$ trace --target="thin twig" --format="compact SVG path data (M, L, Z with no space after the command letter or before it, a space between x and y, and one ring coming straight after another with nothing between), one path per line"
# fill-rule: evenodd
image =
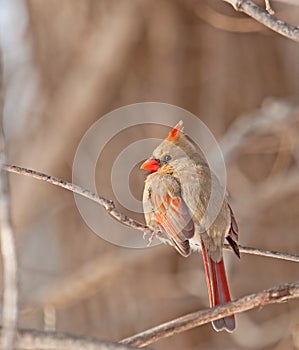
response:
M298 282L290 283L268 289L264 291L248 295L226 304L216 307L203 310L186 315L143 332L122 340L121 343L141 347L151 344L159 340L185 331L210 322L230 315L234 313L239 313L259 307L271 304L284 302L288 300L298 298L299 296L299 280Z
M244 253L247 254L260 256L284 260L295 262L299 262L299 255L274 251L250 247L246 246L238 245L240 253ZM228 244L224 244L224 249L228 250L233 251L232 247Z
M2 347L3 350L12 350L14 346L15 334L17 325L18 313L17 265L15 242L14 234L11 223L11 208L8 175L3 166L7 162L5 150L5 142L3 128L3 97L4 91L1 53L0 49L0 225L1 251L3 263L3 301L2 322L3 326Z
M17 339L16 344L17 348L24 349L42 349L49 350L47 349L58 350L103 350L126 350L137 349L133 347L128 345L105 341L89 337L77 336L64 333L49 332L33 330L29 330L18 330L17 335ZM3 336L1 333L1 339Z
M249 0L223 0L234 6L235 10L243 12L257 21L276 32L286 37L295 41L299 42L299 28L289 24L277 18L251 1Z
M11 165L7 165L3 168L10 172L23 175L47 182L52 184L63 188L87 198L101 205L110 215L123 224L138 230L151 232L145 225L134 220L123 214L116 209L114 204L112 200L109 200L79 186L56 177L51 176L34 170L24 168L17 166Z
M89 199L99 204L114 218L121 223L138 230L139 230L150 234L154 232L149 228L143 224L123 214L116 209L113 201L109 200L83 188L79 186L66 181L34 170L24 168L17 166L11 165L7 165L3 168L9 172L23 175L35 178L36 179L44 181L71 191ZM239 246L242 253L257 255L290 261L299 262L299 255L285 253L266 250L256 248ZM229 246L224 246L225 249L230 250Z
M38 312L49 305L56 310L63 308L69 307L90 298L104 288L108 288L114 280L119 278L119 274L123 272L123 265L128 269L137 262L141 264L149 258L158 259L161 253L160 249L155 249L150 255L142 254L119 254L111 256L110 255L97 257L86 263L65 279L59 280L37 301L21 310L22 316ZM290 261L299 262L299 256L295 255L265 250L261 252L259 249L239 245L239 249L241 253L250 254L273 258L286 260L286 258ZM232 251L232 247L226 244L223 249ZM89 271L95 271L91 275ZM168 254L172 252L167 250ZM162 254L166 254L165 250ZM96 268L101 265L101 268Z

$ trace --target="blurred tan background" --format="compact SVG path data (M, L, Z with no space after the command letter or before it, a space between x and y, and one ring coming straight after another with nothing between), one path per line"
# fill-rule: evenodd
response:
M148 101L165 102L184 108L200 117L211 130L223 149L226 161L231 202L240 227L240 244L298 254L299 181L297 177L299 157L299 45L268 30L234 10L222 1L121 0L0 0L1 45L3 50L6 88L5 107L5 121L10 163L30 168L71 181L74 155L81 138L89 127L106 113L124 105ZM21 279L21 326L27 328L50 329L114 340L118 340L178 316L207 307L208 298L201 256L195 254L185 260L167 245L147 249L126 249L107 243L89 229L78 212L72 193L32 179L11 174L13 221L16 229ZM153 344L155 349L299 349L299 301L285 303L237 315L237 330L234 334L215 333L210 324ZM245 255L239 261L230 253L226 253L226 261L232 294L237 297L297 279L299 270L295 263ZM111 188L110 174L116 151L138 138L165 136L167 129L140 127L115 138L107 149L97 173L103 194L117 202ZM277 16L298 26L299 3L272 1ZM132 191L137 198L141 198L144 176L136 168L132 173ZM144 219L117 205L121 210L140 220Z

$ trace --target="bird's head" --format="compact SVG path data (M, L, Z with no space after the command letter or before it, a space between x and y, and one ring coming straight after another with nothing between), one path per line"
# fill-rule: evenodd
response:
M151 157L142 164L140 168L148 171L152 173L159 170L167 172L172 172L173 166L177 160L184 158L193 158L197 154L196 149L194 145L190 139L183 133L183 122L179 121L175 127L171 130L166 138L154 151Z

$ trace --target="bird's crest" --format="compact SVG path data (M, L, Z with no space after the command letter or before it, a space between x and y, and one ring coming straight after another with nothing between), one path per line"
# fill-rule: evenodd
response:
M181 121L183 120L179 121L176 125L170 132L167 137L167 140L170 141L174 141L178 136L181 131L182 134L183 130L183 121Z

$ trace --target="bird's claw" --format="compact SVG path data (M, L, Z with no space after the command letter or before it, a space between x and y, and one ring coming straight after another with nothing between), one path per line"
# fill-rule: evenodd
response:
M150 235L148 239L148 242L147 247L150 247L152 243L155 238L160 236L161 234L160 230L156 229L153 231L148 231L150 230L144 231L143 235L143 239L147 239L147 235L149 234Z

